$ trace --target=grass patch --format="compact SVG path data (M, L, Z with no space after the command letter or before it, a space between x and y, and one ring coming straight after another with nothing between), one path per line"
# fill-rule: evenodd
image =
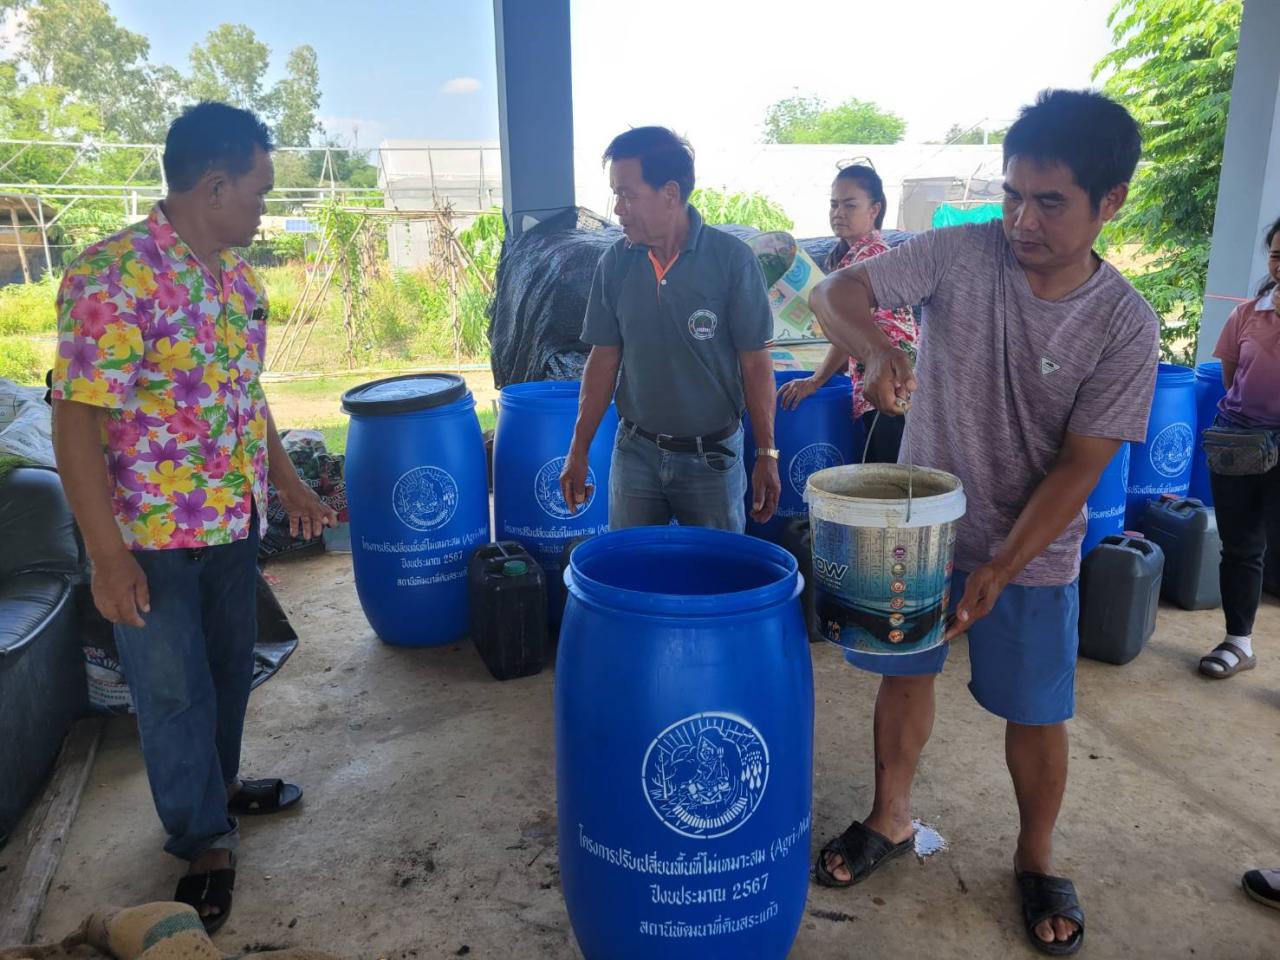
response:
M0 336L0 378L10 380L23 385L43 385L46 371L52 366L54 345L50 342L37 341L28 336Z
M56 305L57 283L49 275L39 281L31 284L10 284L0 289L0 336L53 334L56 330Z

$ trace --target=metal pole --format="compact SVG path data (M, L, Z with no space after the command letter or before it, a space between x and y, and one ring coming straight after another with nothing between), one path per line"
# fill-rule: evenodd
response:
M9 209L10 218L13 229L14 235L25 283L30 285L31 281L31 276L25 252L21 238L19 226L15 208L11 206Z

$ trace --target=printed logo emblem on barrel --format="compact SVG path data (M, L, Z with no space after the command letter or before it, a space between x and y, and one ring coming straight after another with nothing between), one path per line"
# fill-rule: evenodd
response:
M1176 422L1164 427L1151 444L1149 453L1150 463L1155 470L1165 477L1178 477L1185 471L1191 459L1194 446L1194 433L1188 423Z
M690 333L696 340L707 341L714 337L718 324L718 317L714 312L704 309L700 309L691 314L688 321Z
M403 524L413 530L421 532L429 532L445 525L453 518L458 502L458 487L453 477L443 469L431 466L421 466L405 472L395 483L392 493L392 506L396 515Z
M649 745L642 765L642 786L653 813L673 832L695 839L712 839L730 834L749 820L765 793L769 770L769 751L761 734L745 719L728 713L706 712L690 716L668 727Z
M566 462L567 457L557 457L547 462L536 473L534 483L534 496L541 509L554 519L570 519L590 508L596 496L597 486L594 471L588 468L586 483L588 487L587 497L580 511L571 510L564 499L560 486L560 476Z
M809 476L822 469L844 465L845 461L839 449L832 444L820 442L808 445L795 454L789 462L788 474L791 485L797 495L803 497Z

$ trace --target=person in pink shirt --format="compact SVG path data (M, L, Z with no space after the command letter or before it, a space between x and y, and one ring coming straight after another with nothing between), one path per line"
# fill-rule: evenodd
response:
M831 185L830 224L839 241L823 265L828 274L885 253L889 250L880 232L885 216L887 203L881 178L869 163L852 163L842 168ZM833 345L819 368L810 377L789 381L778 391L783 407L792 411L846 365L853 384L853 416L862 420L870 441L865 462L896 463L906 417L885 417L876 422L876 409L865 396L863 388L865 369L859 360ZM875 310L876 324L893 344L914 359L919 332L911 307Z
M1280 464L1263 474L1233 477L1211 472L1210 477L1222 547L1220 579L1227 637L1200 661L1200 672L1218 680L1257 666L1252 646L1252 628L1261 597L1268 528L1280 522ZM1220 402L1217 424L1280 434L1280 312L1280 218L1266 231L1265 244L1270 253L1268 277L1256 298L1241 304L1232 312L1218 340L1213 356L1222 360L1222 374L1227 393Z

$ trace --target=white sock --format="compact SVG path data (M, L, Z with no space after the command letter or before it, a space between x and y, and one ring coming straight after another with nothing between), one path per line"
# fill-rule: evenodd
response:
M1229 635L1225 638L1243 651L1244 656L1248 657L1253 654L1251 643L1251 637L1242 637Z

